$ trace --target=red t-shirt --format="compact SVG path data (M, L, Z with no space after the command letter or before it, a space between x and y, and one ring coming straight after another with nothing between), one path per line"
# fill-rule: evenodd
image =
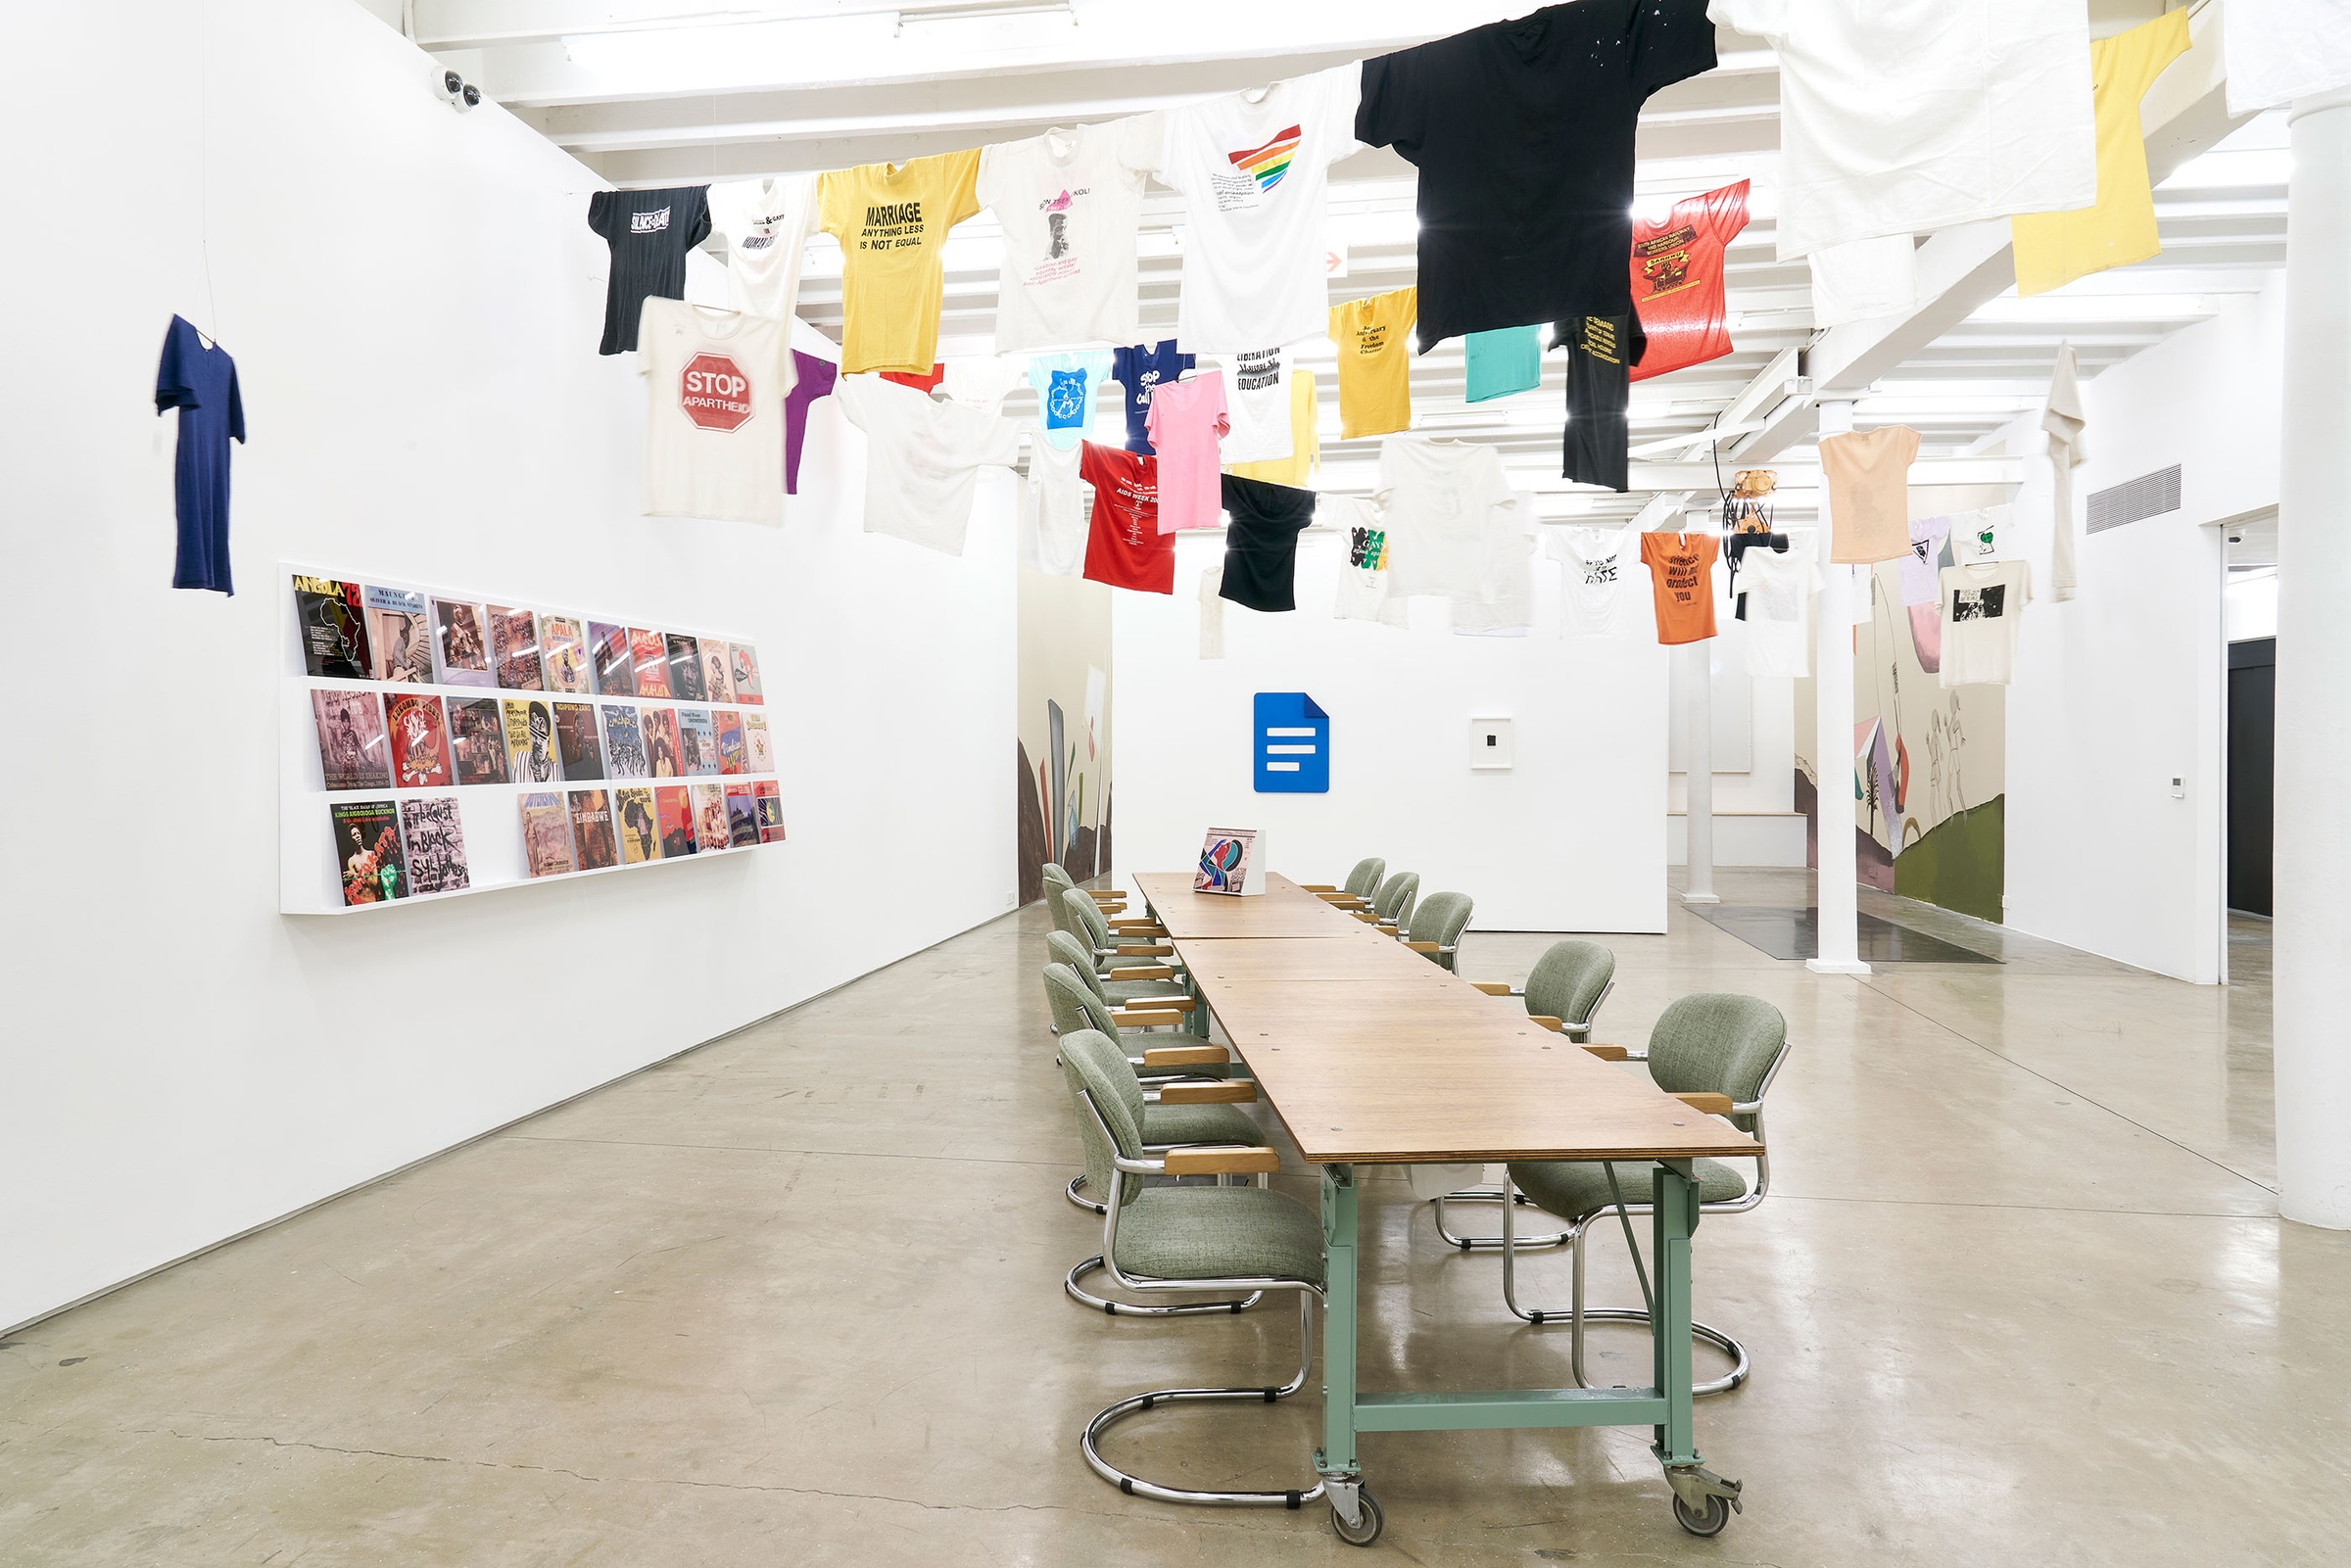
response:
M1162 594L1173 594L1175 549L1173 536L1159 533L1157 461L1154 457L1089 442L1084 442L1080 464L1080 476L1094 489L1083 576L1111 586Z
M1748 222L1749 182L1744 180L1677 204L1661 222L1636 218L1630 267L1632 294L1648 343L1647 352L1628 377L1635 382L1731 354L1733 347L1725 319L1724 252Z
M898 371L881 371L883 378L927 394L932 392L943 381L944 369L943 362L936 362L928 374Z

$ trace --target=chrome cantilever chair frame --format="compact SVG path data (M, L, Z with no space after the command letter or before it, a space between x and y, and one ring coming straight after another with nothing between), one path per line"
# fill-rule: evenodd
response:
M1212 1402L1269 1403L1301 1392L1311 1372L1314 1353L1313 1308L1321 1288L1302 1281L1268 1277L1181 1280L1130 1276L1119 1269L1114 1260L1122 1204L1106 1205L1102 1253L1078 1264L1064 1284L1070 1295L1081 1302L1095 1300L1075 1283L1082 1272L1104 1270L1120 1287L1139 1293L1248 1290L1250 1303L1271 1290L1294 1290L1300 1293L1301 1360L1295 1376L1280 1386L1183 1388L1156 1390L1125 1399L1101 1410L1086 1423L1080 1445L1086 1462L1095 1473L1127 1494L1170 1502L1224 1506L1279 1506L1295 1510L1324 1495L1319 1478L1311 1487L1276 1491L1208 1491L1172 1487L1144 1480L1110 1463L1099 1451L1099 1438L1119 1421L1168 1403ZM1090 1091L1081 1091L1081 1101L1109 1149L1118 1173L1141 1176L1165 1173L1165 1160L1129 1160L1116 1154L1117 1143ZM1165 1313L1237 1311L1239 1306L1190 1304L1157 1309ZM1270 1184L1262 1174L1256 1184Z

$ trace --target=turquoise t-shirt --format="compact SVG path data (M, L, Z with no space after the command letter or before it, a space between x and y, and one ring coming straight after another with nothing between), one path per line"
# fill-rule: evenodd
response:
M1529 325L1471 333L1464 340L1467 403L1477 403L1537 388L1541 381L1540 326Z

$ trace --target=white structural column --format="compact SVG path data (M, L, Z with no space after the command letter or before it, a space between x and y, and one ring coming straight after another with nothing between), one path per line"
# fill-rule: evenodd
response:
M2342 458L2351 445L2351 91L2299 102L2292 111L2279 519L2274 867L2274 1033L2277 1152L2281 1212L2287 1219L2351 1230L2351 1030L2344 1006L2351 984L2351 823L2341 807L2343 781L2351 775L2351 705L2344 700L2344 676L2351 666L2351 500Z
M1711 805L1712 756L1711 668L1714 644L1711 639L1684 643L1682 650L1688 731L1685 748L1686 888L1682 896L1684 904L1718 904L1713 884L1712 813Z
M1856 814L1851 782L1854 714L1853 613L1854 572L1848 565L1826 564L1816 609L1815 717L1817 846L1816 897L1819 952L1806 966L1817 973L1866 974L1871 971L1858 957L1855 860ZM1847 433L1852 429L1851 403L1826 400L1818 407L1819 434L1824 437ZM1819 508L1819 535L1825 550L1833 536L1829 497L1824 484Z

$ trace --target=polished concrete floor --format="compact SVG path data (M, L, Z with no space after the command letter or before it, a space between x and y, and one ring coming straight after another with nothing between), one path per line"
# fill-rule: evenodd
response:
M1246 1564L1372 1561L1332 1537L1324 1512L1213 1512L1130 1500L1089 1475L1075 1449L1082 1418L1116 1397L1158 1385L1269 1378L1295 1350L1290 1310L1173 1323L1105 1319L1063 1299L1060 1274L1099 1234L1058 1192L1077 1161L1037 979L1044 916L1032 907L758 1027L23 1332L0 1349L0 1564L35 1565L393 1565ZM1678 1531L1645 1431L1370 1436L1363 1454L1390 1523L1377 1551L1421 1564L2286 1564L2351 1558L2351 1238L2280 1223L2272 1192L2266 980L2240 928L2238 986L2197 989L2026 938L2004 938L1999 965L1900 966L1862 979L1817 977L1677 911L1666 936L1614 938L1621 979L1600 1034L1636 1040L1671 998L1700 988L1752 992L1785 1011L1798 1048L1772 1095L1773 1197L1698 1233L1699 1313L1748 1339L1757 1369L1745 1391L1699 1406L1707 1461L1747 1483L1747 1512L1710 1543ZM1563 1383L1563 1331L1517 1326L1501 1311L1494 1259L1443 1251L1400 1179L1367 1188L1366 1387ZM1311 1392L1284 1405L1151 1415L1115 1446L1137 1468L1194 1482L1303 1477L1318 1411ZM1472 934L1463 967L1474 978L1519 975L1545 938ZM1726 898L1802 904L1801 874L1726 874ZM1640 1381L1645 1342L1617 1333L1599 1365ZM1637 1300L1620 1249L1602 1247L1601 1296ZM1873 896L1866 907L1934 926L1935 914ZM1563 1258L1529 1266L1563 1298Z

